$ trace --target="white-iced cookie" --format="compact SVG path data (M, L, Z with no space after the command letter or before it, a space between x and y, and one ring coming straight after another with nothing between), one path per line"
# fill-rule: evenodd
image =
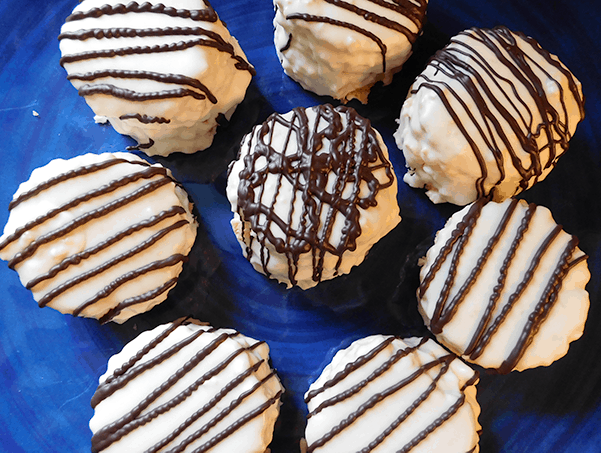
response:
M160 452L265 453L272 438L274 425L279 413L280 399L283 389L277 376L269 363L269 349L265 342L260 342L229 329L217 329L192 321L183 319L142 333L124 347L122 351L109 359L107 372L99 378L99 385L92 399L92 406L96 412L90 422L93 452Z
M418 292L419 308L426 324L441 343L467 360L503 373L548 365L566 354L570 343L581 336L588 313L589 299L585 286L590 277L585 254L577 247L578 240L565 232L554 221L549 209L513 199L508 199L501 203L479 201L466 207L451 217L443 229L437 233L435 244L428 252L421 273L421 284Z
M351 108L322 105L307 109L297 108L283 115L275 113L243 138L238 159L230 165L227 188L227 195L234 213L232 226L244 253L256 270L291 287L296 285L303 289L314 287L318 282L351 272L351 268L361 263L372 246L395 227L400 221L396 179L388 157L388 151L378 132Z
M453 354L446 351L432 340L416 338L399 339L392 336L374 335L356 341L346 349L339 351L305 395L309 411L306 430L307 453L352 453L363 451L387 453L393 452L432 453L436 452L453 453L479 452L479 426L477 419L481 411L475 397L478 374Z
M108 321L123 322L136 314L144 312L166 299L169 290L174 287L196 236L197 223L191 212L192 206L185 191L172 179L170 171L158 164L152 165L130 153L87 154L67 160L56 159L32 172L29 180L21 184L9 206L10 215L0 240L0 257L8 262L10 267L18 272L22 284L29 289L40 306L48 306L65 313Z
M243 99L254 72L235 38L231 36L207 0L177 0L130 2L121 3L117 0L85 0L77 5L62 27L60 36L61 64L67 71L68 78L98 116L106 118L119 133L132 136L140 144L136 147L149 155L167 155L173 152L191 153L208 148L212 143L220 115L229 119L237 106Z
M397 1L353 0L349 1L329 0L274 0L275 11L274 26L274 38L276 51L285 72L305 88L319 95L329 95L344 102L354 98L366 104L371 87L377 82L390 83L393 75L399 71L412 52L412 46L420 33L426 13L427 0L405 0Z
M546 177L566 150L577 125L584 117L582 88L579 82L555 56L546 51L533 39L521 33L512 32L503 26L492 29L469 29L452 38L450 44L436 53L422 74L415 80L402 107L398 129L395 134L396 143L404 153L408 170L403 180L412 187L425 188L427 196L435 203L449 202L459 205L465 205L490 193L495 201L501 201L529 188Z

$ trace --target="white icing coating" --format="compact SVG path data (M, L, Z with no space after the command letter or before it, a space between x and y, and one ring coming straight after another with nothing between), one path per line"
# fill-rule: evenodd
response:
M539 302L545 299L544 293L572 237L562 230L553 238L528 282L496 332L484 346L480 357L470 358L466 351L488 307L496 286L500 284L499 298L492 311L492 316L486 325L487 330L508 306L513 294L527 277L532 261L546 239L557 226L548 208L532 205L535 211L512 258L509 253L528 212L528 204L524 201L506 200L502 203L490 202L484 205L457 263L455 279L451 282L449 294L444 305L449 306L473 271L489 242L499 229L503 219L508 219L506 226L465 296L458 304L457 311L436 335L441 343L466 359L487 368L500 369L511 354ZM519 370L548 365L566 354L570 343L582 335L589 307L589 297L585 287L590 277L586 260L574 261L585 254L576 247L567 260L575 263L561 281L558 294L546 318L535 332L532 341L513 369ZM427 326L431 327L432 319L459 243L458 240L421 297L418 290L419 309ZM422 284L447 241L473 205L469 205L451 217L443 229L437 233L435 244L427 253L421 272ZM514 213L505 215L515 203ZM504 262L508 263L506 272L501 272ZM502 274L508 275L504 283L500 278Z
M411 453L434 452L456 453L477 452L480 426L477 420L480 412L476 397L477 373L455 356L430 339L410 338L402 339L384 335L374 335L356 341L347 348L338 352L305 394L309 412L306 433L308 451L318 453L347 453L361 451L373 442L370 453L400 451L411 445ZM340 431L322 444L319 440L333 431ZM349 421L348 427L339 428Z
M97 296L97 301L81 311L80 316L99 318L128 299L139 296L147 299L117 311L113 320L120 323L134 315L148 310L165 299L182 269L182 261L140 274L137 278L119 283L119 279L129 273L179 254L186 256L193 245L196 235L197 222L191 212L192 206L184 190L172 180L170 172L159 164L152 165L130 153L85 154L68 160L56 159L32 172L30 179L19 186L12 200L53 178L84 167L120 159L119 163L85 175L76 175L56 184L21 202L12 208L0 242L0 257L9 262L29 247L39 244L33 254L14 266L24 286L62 263L66 266L57 273L41 281L31 288L35 300L65 313L73 313L84 303ZM110 210L111 204L153 183L164 184L136 199L132 199L116 209ZM60 208L76 199L111 184L115 190L83 200L67 209ZM87 272L91 272L105 265L103 271L82 280L54 297L49 297L63 285L82 277ZM106 267L113 258L132 250L149 239L152 245L118 262ZM57 214L27 227L23 233L11 241L10 236L22 227L56 209ZM129 234L94 253L89 253L97 246L129 229ZM80 222L94 210L105 212L74 228L69 228L71 222ZM130 228L163 214L155 223L135 231ZM68 228L62 233L46 243L43 237L59 232L61 228ZM133 175L144 176L123 184L115 182ZM162 285L170 286L152 298L150 292ZM164 235L155 239L150 238L164 230ZM174 215L164 215L175 209ZM82 260L74 260L78 253Z
M107 371L99 380L99 386L92 400L96 410L89 426L95 435L92 440L93 447L105 437L99 431L128 414L148 398L150 403L132 419L141 422L134 430L128 430L128 424L121 423L119 427L128 431L122 438L96 450L104 452L121 452L146 451L176 432L180 433L156 451L169 451L190 437L194 439L178 451L191 452L210 442L215 442L214 448L207 449L214 453L265 453L272 438L274 424L279 414L280 396L283 389L278 378L269 365L269 349L267 345L229 329L215 329L198 323L179 325L171 333L167 331L175 325L170 323L142 333L126 345L123 350L109 359ZM126 383L116 391L102 394L110 387L111 376L125 364L126 368L124 375ZM135 371L173 347L177 352L139 374ZM127 365L128 361L159 336L166 333L166 337L135 362ZM243 423L235 424L256 410L256 414ZM158 414L148 421L142 421L147 414ZM183 347L176 344L189 339L193 340ZM195 363L189 370L182 370L189 363ZM160 408L165 404L171 404L167 411ZM169 387L162 393L160 386ZM202 430L202 436L193 434ZM185 426L186 421L193 421Z
M216 104L208 98L198 99L190 95L138 101L126 99L112 94L98 93L84 95L86 101L97 116L106 117L119 133L131 136L138 141L143 151L149 155L167 155L173 152L191 153L209 148L216 132L218 115L223 114L228 120L244 97L252 76L249 70L236 68L237 61L230 53L220 50L214 44L218 41L210 36L180 32L164 36L118 37L89 38L84 40L65 37L60 40L60 48L63 58L90 51L176 45L202 40L210 45L196 44L180 50L175 50L96 58L63 63L69 76L107 70L145 71L164 76L186 76L204 85L216 99ZM245 55L237 42L219 19L214 22L151 12L129 12L120 14L108 14L65 22L60 33L97 29L136 29L139 33L153 29L166 31L175 28L202 30L218 34L233 51L234 55L246 61ZM189 90L202 95L203 90L186 83L161 82L148 77L136 78L106 76L89 80L72 77L71 82L78 89L108 85L142 94L175 90ZM151 0L150 4L191 11L214 11L203 0ZM108 5L130 5L118 0L85 0L74 8L74 13L85 12ZM128 114L138 114L149 117L163 118L161 122L145 123L135 118L119 118ZM154 145L146 147L152 141Z
M500 33L493 30L469 29L452 38L450 44L436 55L412 86L401 110L398 129L394 135L397 145L404 153L408 170L403 179L411 187L427 189L426 194L434 203L449 202L464 206L480 197L478 185L483 175L482 194L492 193L495 201L501 201L522 191L545 178L567 148L567 144L583 115L579 105L583 101L581 84L555 56L548 53L526 36L508 31ZM502 43L508 43L510 39L515 40L515 45L524 56L520 61L524 65L518 66L506 49L501 50ZM539 156L542 168L525 177L516 169L516 162L526 169L534 165L530 154ZM451 56L456 60L448 65L440 63L439 55ZM468 89L467 79L482 99L478 102ZM547 119L558 124L545 128L542 123ZM512 129L510 121L516 121L519 133ZM490 39L491 46L484 45L483 35ZM503 162L499 165L495 159L495 152ZM548 110L538 107L548 102ZM516 161L512 161L511 152L516 154ZM483 163L479 162L477 154L482 155ZM499 58L491 47L503 55ZM454 119L448 108L458 117ZM533 148L529 152L525 143Z
M318 253L317 247L312 246L299 256L295 266L296 285L303 289L311 288L319 282L350 272L352 267L361 263L373 245L392 230L401 221L397 199L397 182L391 166L392 184L376 193L376 205L365 209L358 207L361 232L356 241L356 247L345 251L338 266L338 256L328 251L324 254L322 278L314 281L313 273ZM259 125L243 138L238 159L231 164L226 191L234 215L231 224L244 254L257 271L264 273L266 267L270 277L286 284L289 289L294 284L289 277L290 259L285 253L279 253L274 244L268 241L262 241L265 235L254 230L250 222L240 217L238 201L241 171L245 168L244 158L257 152L259 138L263 125ZM291 214L289 225L297 231L301 222L309 222L303 210L305 203L302 189L291 184L286 178L281 178L281 170L268 172L265 180L255 194L266 206L271 206L280 219L288 219ZM290 134L287 126L277 123L275 130L269 129L270 150L276 154L290 156L297 154L297 133ZM345 217L337 211L328 242L335 246L340 243L345 225ZM329 171L326 192L335 194L335 187L344 178ZM339 188L343 198L350 201L353 197L353 180L345 180L343 188ZM308 120L308 130L313 131L319 106L304 110ZM324 208L320 213L318 230L323 234L323 226L331 206L324 202ZM274 223L269 228L273 236L286 241L287 235ZM384 159L388 160L388 151L379 133L373 129ZM388 177L382 168L373 172L380 183L384 184ZM265 169L266 160L262 156L254 163L255 172ZM331 142L325 138L318 154L328 153ZM363 136L356 131L354 143L350 149L358 149ZM358 198L365 197L369 190L364 181L360 187ZM285 122L293 121L294 110L280 116ZM382 161L364 162L367 168L377 167ZM308 194L319 207L320 202L316 194ZM346 117L341 115L343 129L348 126ZM328 125L320 122L320 130ZM262 262L267 256L267 266ZM300 159L293 164L299 166ZM263 124L271 124L269 120Z
M344 2L321 0L274 0L275 11L274 26L274 39L276 51L285 72L304 88L320 95L329 95L344 102L354 98L366 104L370 89L378 81L389 84L394 74L399 71L412 52L412 40L419 34L425 15L426 1L410 0L398 2L363 0L351 0ZM321 18L330 18L361 29L375 36L385 47L385 70L383 62L382 49L372 37L344 26L293 18L296 14L306 14ZM377 23L376 15L406 29L406 33ZM419 8L420 12L414 20L408 17L407 4L411 8ZM363 11L362 15L343 6L357 7Z

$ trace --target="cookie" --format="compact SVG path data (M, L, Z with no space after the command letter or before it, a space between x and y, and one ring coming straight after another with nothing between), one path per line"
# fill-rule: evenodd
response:
M167 0L163 2L130 2L123 4L115 0L85 0L77 5L62 27L60 35L61 64L67 72L68 78L98 117L108 121L119 133L133 137L139 144L136 148L150 155L167 155L174 152L191 153L208 148L212 143L219 122L222 118L228 120L244 97L254 71L236 40L231 35L207 0Z
M449 202L459 205L465 205L490 194L495 201L501 201L522 192L546 177L566 151L578 124L584 117L584 100L581 84L557 57L545 50L532 38L504 27L490 29L469 29L452 38L447 46L435 54L426 68L413 84L401 110L398 129L395 134L396 143L403 152L408 170L402 179L413 188L426 188L426 195L435 203Z
M297 108L283 115L275 113L243 138L238 158L230 166L227 187L227 195L234 213L232 226L244 254L256 270L291 287L310 288L322 281L347 273L362 262L372 245L392 230L400 221L396 180L386 147L377 131L351 108L322 105L306 109Z
M29 180L20 185L9 206L10 215L0 240L0 257L8 262L9 267L17 271L23 285L32 292L40 307L49 306L63 313L121 323L135 315L146 311L166 299L169 291L174 287L196 237L197 223L191 211L192 205L185 191L171 176L170 171L158 164L152 165L131 153L85 154L68 160L57 159L33 171Z
M564 231L555 221L547 208L512 199L500 203L481 200L464 208L450 218L444 228L437 233L435 243L427 253L420 275L421 283L418 291L419 309L426 324L440 342L466 360L502 373L548 365L566 354L570 343L582 335L589 307L589 296L585 288L590 276L585 255L578 247L578 239Z

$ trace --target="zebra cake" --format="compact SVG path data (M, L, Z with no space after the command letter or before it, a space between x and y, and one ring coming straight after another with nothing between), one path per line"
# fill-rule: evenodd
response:
M420 311L426 324L442 344L466 360L502 373L548 365L566 354L570 343L582 335L589 307L589 297L585 287L590 277L585 255L578 247L578 240L557 225L548 209L511 198L500 203L481 200L465 207L450 218L444 228L437 233L435 243L427 253L420 275L421 283L417 293Z
M545 50L532 38L504 27L490 29L469 29L452 38L449 44L434 55L424 71L415 80L402 107L395 141L404 154L408 170L403 180L412 187L426 189L426 195L435 203L449 202L459 205L465 205L490 194L496 202L511 197L529 188L546 177L566 150L577 125L584 117L584 99L580 83L557 57Z
M275 11L274 26L274 41L277 54L286 74L299 83L302 87L319 95L328 95L345 102L355 98L366 104L371 86L380 81L387 85L412 53L412 47L421 31L426 14L427 0L405 0L392 2L369 0L358 0L351 2L335 0L274 0Z
M274 425L279 413L280 399L283 389L275 372L269 365L269 349L265 342L255 340L230 329L218 329L187 319L181 319L172 323L161 325L152 330L143 332L125 346L123 350L109 359L107 372L99 378L99 385L90 402L95 411L89 425L92 431L92 452L132 452L137 451L164 452L265 453L272 437Z
M256 270L291 287L310 288L325 280L349 273L352 267L361 263L372 246L395 227L400 221L396 180L386 146L378 132L352 108L321 105L307 109L297 108L283 115L275 113L243 138L238 158L230 165L226 192L234 215L231 224L244 254Z
M62 27L59 37L62 57L60 63L67 72L68 78L98 117L108 120L119 133L130 136L138 141L137 148L149 155L167 155L173 152L191 153L208 148L211 144L221 117L229 120L237 106L243 99L254 72L238 43L229 33L207 0L167 0L162 3L154 1L120 3L116 0L85 0L77 5Z
M448 352L431 339L419 338L402 339L386 335L374 335L356 341L347 348L338 352L305 394L308 410L306 432L306 453L395 452L462 453L479 451L479 406L476 400L476 386L478 374L453 354Z
M49 306L63 313L121 323L138 313L144 312L166 299L169 291L174 287L196 237L197 223L191 211L192 207L187 195L168 170L159 164L152 165L130 153L85 154L68 160L57 159L33 171L29 180L21 184L9 206L10 215L0 240L0 257L8 262L9 267L17 271L23 285L32 292L40 307Z

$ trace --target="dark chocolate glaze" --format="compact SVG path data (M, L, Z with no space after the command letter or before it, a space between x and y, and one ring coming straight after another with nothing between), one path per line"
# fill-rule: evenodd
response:
M424 364L409 376L399 376L398 381L391 386L380 392L376 393L323 436L310 444L307 449L307 453L311 453L316 449L323 446L350 426L366 413L374 408L383 400L401 390L419 378L425 373L433 369L439 369L430 385L407 408L399 408L399 416L365 447L357 451L361 453L367 453L373 450L397 429L402 429L402 425L423 402L436 390L439 380L449 369L451 362L457 358L454 354L449 354ZM402 358L414 353L428 340L423 337L415 346L398 350L362 381L343 392L323 402L308 415L308 419L327 408L342 402L363 390L372 382L376 380ZM476 383L478 379L478 373L474 371L473 375L461 388L461 396L446 410L405 445L397 451L408 452L449 419L458 411L465 402L464 392L466 388ZM307 401L324 390L335 386L375 357L393 341L395 337L386 337L384 341L365 354L349 364L332 379L319 388L309 394Z
M505 254L497 275L497 282L490 295L482 294L481 297L488 298L488 303L468 344L462 354L475 362L482 354L498 330L530 284L541 261L545 259L545 254L555 241L559 239L563 228L557 224L552 230L540 243L533 256L526 262L515 263L514 258L522 243L537 209L536 205L530 204L527 209L517 210L518 200L512 199L507 205L506 210L488 241L464 282L458 282L456 276L456 267L463 256L463 248L470 240L471 234L486 203L482 201L473 204L452 232L451 237L438 253L422 282L418 291L418 297L422 298L428 290L430 284L440 270L442 264L448 260L452 253L451 264L442 289L435 306L430 325L431 332L440 335L446 324L451 321L486 264L488 258L499 246L500 239L504 236L511 241L511 245ZM556 302L561 285L569 270L588 257L583 254L571 259L579 242L576 238L572 237L558 261L555 269L533 311L527 315L527 321L512 351L496 371L505 374L513 370L516 366ZM499 311L498 304L502 292L506 291L506 281L510 268L514 265L524 269L521 279ZM517 229L508 234L507 226L517 214L521 212ZM450 302L449 300L450 287L460 287Z
M22 202L66 180L96 172L121 163L129 163L137 165L150 166L146 161L131 161L119 158L114 158L95 164L91 164L84 167L80 167L52 178L51 178L32 189L19 195L16 199L12 200L9 205L9 210L11 210Z
M84 194L76 196L64 204L47 212L17 229L3 240L0 248L13 244L26 233L35 234L36 228L74 208L85 206L86 203L119 190L123 192L93 209L89 209L64 224L36 237L27 245L20 248L9 261L9 266L13 268L33 256L40 247L60 240L79 228L114 212L168 184L175 184L164 167L150 165L146 162L114 157L101 162L75 168L41 183L15 199L13 206L30 201L35 202L37 197L43 196L48 189L64 184L67 191L67 184L77 184L77 178L88 175L97 175L100 181L110 179L101 173L119 165L129 165L132 172L142 166L142 170L112 179L109 183L97 187ZM183 206L173 206L157 214L133 224L82 251L66 257L48 270L38 275L24 285L30 289L47 282L50 289L41 289L38 304L42 307L52 302L55 298L78 285L82 285L123 262L157 245L166 236L189 225L189 220L185 218L186 212ZM176 254L123 274L72 312L77 316L87 307L101 300L120 286L148 272L176 265L185 260L184 256ZM135 233L159 226L158 231L146 233L145 237L119 254L105 260L93 268L79 271L71 278L53 287L52 282L55 278L60 278L62 272L85 262L90 258L121 243ZM111 320L125 309L134 305L149 301L163 294L175 285L178 277L172 277L168 282L159 281L155 287L142 294L133 296L118 302L101 317L103 322ZM126 191L128 186L135 183L139 186Z
M215 105L218 101L214 94L199 80L181 74L159 73L142 70L133 70L111 69L112 58L146 54L157 54L175 52L198 46L210 47L230 55L233 60L235 68L255 74L254 68L242 57L236 54L234 47L216 32L200 27L166 27L141 29L127 28L94 28L60 33L59 40L117 39L178 36L191 36L196 38L186 41L182 40L161 45L124 47L113 49L101 49L63 55L59 62L63 66L72 63L101 58L106 60L107 69L85 74L73 72L78 66L68 66L69 80L81 80L91 82L82 86L78 89L80 96L90 96L98 94L107 95L135 102L177 98L189 96L199 100L207 99ZM129 4L106 5L83 12L72 13L65 22L79 21L88 18L99 18L103 16L142 13L151 13L187 19L197 22L217 22L218 16L209 3L205 1L206 9L198 10L177 9L160 4L130 2ZM106 79L116 79L130 78L158 81L168 85L167 89L154 92L140 92L119 87ZM142 112L130 112L125 115L137 118L153 118L152 121L140 120L146 124L151 122L168 123L171 119L147 116ZM103 79L102 83L96 83L96 79ZM181 85L177 88L169 87L169 85ZM145 149L141 145L138 149Z
M409 0L402 0L392 3L382 0L367 0L371 3L403 15L413 22L417 28L416 32L412 31L402 24L387 17L359 7L346 1L340 0L323 0L326 2L339 8L352 12L358 16L363 20L377 24L383 27L397 32L405 36L410 43L414 44L421 29L426 12L427 4L427 0L417 0L413 2ZM382 73L386 72L386 59L387 47L381 38L372 32L365 28L353 23L338 20L332 17L317 16L305 13L295 13L286 16L286 20L302 20L308 22L320 22L348 29L361 34L367 37L376 43L380 49L382 56ZM291 34L288 43L285 47L279 51L283 52L288 49L292 39Z
M125 148L129 151L138 150L143 150L151 148L154 144L154 140L150 139L149 138L149 142L144 144L140 144L133 146L128 146Z
M154 123L161 124L166 124L170 123L170 120L163 117L159 117L143 115L137 113L135 114L124 114L119 117L120 120L131 119L135 119L140 122L146 124L150 124Z
M140 4L135 1L131 1L126 5L122 4L110 5L107 4L100 7L96 7L84 12L75 12L68 16L64 21L67 22L82 20L86 18L98 18L104 15L117 15L131 13L153 13L189 19L195 21L216 22L218 19L217 15L213 8L205 0L204 4L209 8L201 10L197 10L177 9L172 7L168 7L161 3L154 4L147 2Z
M385 157L369 120L362 118L350 107L315 106L316 121L311 125L303 108L293 109L290 121L277 113L272 115L260 126L255 127L248 140L248 153L243 157L244 167L239 173L238 212L242 220L249 223L260 244L260 258L264 273L269 276L269 258L268 243L287 258L289 281L296 285L297 262L302 253L312 253L313 280L317 282L321 280L325 255L329 253L338 257L337 270L344 252L356 249L356 241L361 233L359 208L366 209L377 204L376 198L379 191L394 184L395 180L390 162ZM288 215L284 218L277 215L274 206L283 202L278 199L283 180L288 181L294 189ZM275 192L267 204L263 201L264 183L269 175L276 175L277 181ZM345 218L340 240L336 245L330 241L334 220L339 213ZM272 134L275 126L287 129L286 141L280 149L273 149ZM291 227L295 203L298 198L302 199L303 205L297 229ZM253 255L252 244L255 239L252 235L245 252L249 261ZM334 188L329 193L326 188L331 175L335 178ZM285 240L275 236L276 227L286 234ZM291 149L290 141L294 135L297 149ZM349 196L342 195L349 185L353 188ZM360 196L360 188L363 183L367 187ZM381 181L374 175L377 171L380 176ZM257 164L264 159L266 164Z
M239 334L235 332L216 335L215 328L198 329L151 359L140 363L145 356L159 346L182 324L186 324L187 320L179 320L148 343L125 364L100 384L92 399L93 407L129 384L135 384L137 378L141 378L146 371L159 366L168 359L180 353L186 348L194 348L194 341L207 332L214 333L213 338L202 348L191 354L191 358L180 369L175 369L169 378L164 382L157 383L157 387L149 392L132 410L114 422L97 431L92 438L92 452L99 452L141 427L160 416L169 416L169 411L183 403L207 382L216 383L220 379L220 374L240 355L251 351L264 343L258 342L245 348L241 346L210 369L204 362L213 354L221 355L220 346ZM217 406L227 396L238 388L266 362L261 360L250 364L231 380L222 382L214 397L188 417L171 433L151 447L147 452L167 451L172 452L182 452L193 442L199 439L242 404L248 398L276 376L273 371L241 393L204 425L171 448L169 444L210 410ZM217 434L211 434L206 442L192 451L196 452L206 451L234 433L240 428L278 402L282 392L277 392L275 395L237 419L226 428ZM188 374L199 367L203 370L203 374L172 398L159 404L155 402Z
M486 185L494 188L506 178L507 169L511 166L517 171L521 179L516 190L516 194L536 183L546 169L554 166L561 155L567 150L573 124L566 106L567 97L572 96L579 108L579 121L584 117L584 99L572 74L534 40L520 32L512 32L503 26L488 30L473 28L460 33L449 45L435 54L428 65L460 85L463 89L457 90L447 82L435 80L424 74L418 76L410 93L415 94L423 89L435 92L469 145L480 167L481 175L476 182L477 198L488 195L492 189L486 189ZM541 73L553 81L559 91L559 106L547 95L540 77ZM495 180L491 180L486 154L491 152L499 177ZM498 64L510 73L511 79L502 75L493 67ZM476 46L484 46L493 56L495 61L491 63L490 56L479 52ZM568 90L563 90L559 76L567 80ZM541 148L537 142L543 136L546 144ZM560 75L554 77L548 72L552 69ZM520 146L516 149L512 142L516 138ZM469 133L470 125L476 130L476 134ZM533 58L542 58L546 64L540 63ZM453 103L461 105L460 111L454 108Z

